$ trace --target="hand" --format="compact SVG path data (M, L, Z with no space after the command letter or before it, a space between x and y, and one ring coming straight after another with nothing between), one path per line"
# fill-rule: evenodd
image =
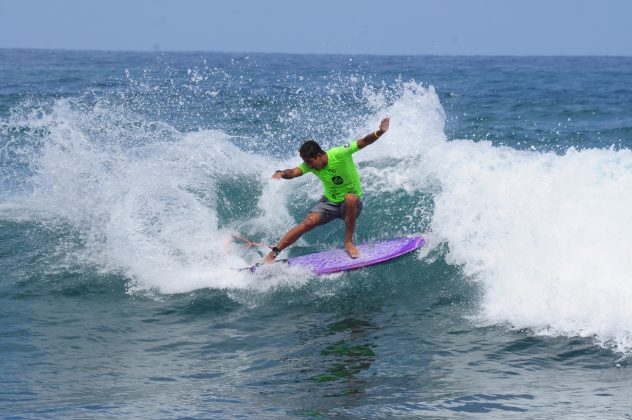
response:
M385 117L381 122L379 128L382 132L384 132L388 131L390 123L390 119L389 117Z
M278 170L273 174L272 179L278 180L283 178L282 175L283 175L283 171Z

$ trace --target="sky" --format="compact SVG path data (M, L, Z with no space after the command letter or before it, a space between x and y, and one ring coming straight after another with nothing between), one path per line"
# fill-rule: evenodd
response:
M11 0L0 0L0 48L80 49L89 50L259 52L326 54L465 55L632 55L632 0L332 0Z

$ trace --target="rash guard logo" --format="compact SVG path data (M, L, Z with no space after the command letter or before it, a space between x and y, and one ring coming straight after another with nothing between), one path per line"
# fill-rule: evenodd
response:
M344 182L342 177L338 176L336 176L332 178L332 182L336 185L340 185Z

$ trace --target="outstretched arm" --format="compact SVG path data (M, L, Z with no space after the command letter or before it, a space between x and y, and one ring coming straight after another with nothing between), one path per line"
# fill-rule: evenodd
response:
M388 131L390 122L390 118L386 117L381 122L378 130L374 132L367 135L361 139L360 138L357 143L359 150L373 143L378 140L381 135Z
M298 168L291 168L293 169L278 170L273 174L272 179L278 180L279 179L291 179L303 175L302 169Z

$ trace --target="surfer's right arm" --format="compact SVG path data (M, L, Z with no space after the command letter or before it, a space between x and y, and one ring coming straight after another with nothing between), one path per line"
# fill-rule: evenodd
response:
M272 177L272 179L290 179L301 176L303 175L303 171L299 168L290 168L292 169L279 170L275 171L275 172Z

